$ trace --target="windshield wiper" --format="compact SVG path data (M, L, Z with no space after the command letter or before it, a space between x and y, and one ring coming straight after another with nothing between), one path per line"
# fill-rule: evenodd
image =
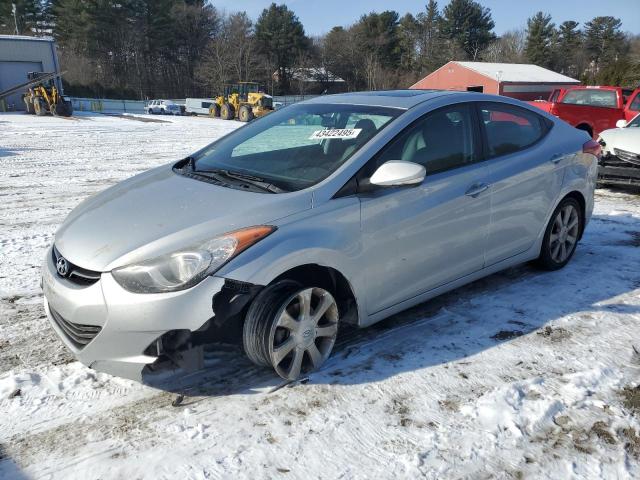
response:
M209 170L193 170L193 174L206 176L210 175L213 177L219 177L239 181L256 187L271 193L282 193L288 191L271 183L260 177L240 172L223 169L213 169Z

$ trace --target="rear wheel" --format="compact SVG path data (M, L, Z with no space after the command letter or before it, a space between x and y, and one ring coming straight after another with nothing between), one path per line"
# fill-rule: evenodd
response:
M235 111L234 106L228 103L224 103L221 107L220 112L220 117L225 120L231 120L235 118Z
M337 304L331 292L319 287L304 287L296 282L286 280L266 288L256 297L248 310L244 325L243 338L244 349L250 360L259 365L271 366L282 379L294 380L302 374L317 370L328 358L334 346L338 330L339 316Z
M241 106L239 112L239 117L240 121L244 122L248 122L252 120L253 120L254 116L252 108L246 105Z
M583 225L584 221L579 203L573 198L565 198L556 209L551 217L544 236L540 256L537 263L546 270L556 270L565 266L574 254Z
M210 116L214 117L215 118L219 118L221 114L221 112L220 105L216 104L213 104L210 108L209 112Z

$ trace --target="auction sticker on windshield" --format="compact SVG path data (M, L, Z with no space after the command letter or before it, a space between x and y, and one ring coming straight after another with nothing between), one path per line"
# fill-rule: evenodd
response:
M324 129L315 131L309 138L310 140L319 139L329 139L333 138L342 139L352 139L356 138L360 133L363 129Z

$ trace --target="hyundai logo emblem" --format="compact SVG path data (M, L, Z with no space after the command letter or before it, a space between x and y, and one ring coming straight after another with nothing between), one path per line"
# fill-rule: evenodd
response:
M61 277L65 277L68 275L69 271L69 265L67 261L62 257L57 258L56 267L57 272Z

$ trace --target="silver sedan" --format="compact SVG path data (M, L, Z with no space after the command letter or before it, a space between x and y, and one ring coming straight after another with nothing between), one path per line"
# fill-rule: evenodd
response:
M288 380L319 368L331 354L341 323L363 327L464 284L519 263L534 260L544 269L557 270L569 262L592 213L599 146L584 133L545 113L516 100L474 93L409 90L355 93L321 97L287 107L244 126L181 161L137 175L83 202L64 220L43 263L43 283L46 312L53 328L80 361L97 370L136 379L163 364L172 363L188 369L201 368L203 346L236 341L254 363L271 368Z

